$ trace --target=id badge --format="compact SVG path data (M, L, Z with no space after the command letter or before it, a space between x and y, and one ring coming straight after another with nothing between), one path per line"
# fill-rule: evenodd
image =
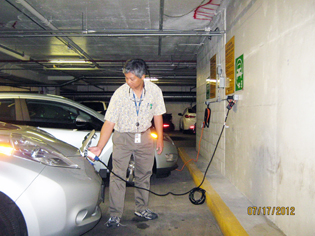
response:
M136 133L135 136L135 143L141 143L141 133Z

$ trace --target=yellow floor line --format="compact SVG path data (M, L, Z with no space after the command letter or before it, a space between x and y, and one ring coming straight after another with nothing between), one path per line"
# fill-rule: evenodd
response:
M226 235L237 236L235 235L243 236L248 235L247 233L235 216L227 206L216 191L212 187L210 183L209 183L206 178L201 187L206 190L206 201L208 206L215 218L223 234ZM203 178L203 174L197 167L194 162L191 161L186 165L190 172L196 185L198 187ZM191 159L187 153L182 148L178 148L179 154L184 163L188 162Z

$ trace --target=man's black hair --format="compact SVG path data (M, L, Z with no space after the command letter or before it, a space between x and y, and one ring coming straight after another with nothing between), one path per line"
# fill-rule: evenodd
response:
M123 68L123 73L125 74L130 72L137 76L137 77L141 78L142 76L147 74L147 66L144 60L140 59L131 59L127 60Z

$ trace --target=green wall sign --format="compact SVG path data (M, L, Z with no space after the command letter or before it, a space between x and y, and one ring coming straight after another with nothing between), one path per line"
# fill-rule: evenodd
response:
M244 66L243 53L242 55L237 58L236 57L235 64L235 76L236 74L235 85L236 91L242 90L243 89L244 81Z

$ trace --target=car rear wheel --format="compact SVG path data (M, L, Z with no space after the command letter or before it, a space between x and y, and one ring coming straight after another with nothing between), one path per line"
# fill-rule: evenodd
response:
M16 205L11 199L1 192L0 193L0 235L24 236L28 235L25 221L22 214L20 210Z

